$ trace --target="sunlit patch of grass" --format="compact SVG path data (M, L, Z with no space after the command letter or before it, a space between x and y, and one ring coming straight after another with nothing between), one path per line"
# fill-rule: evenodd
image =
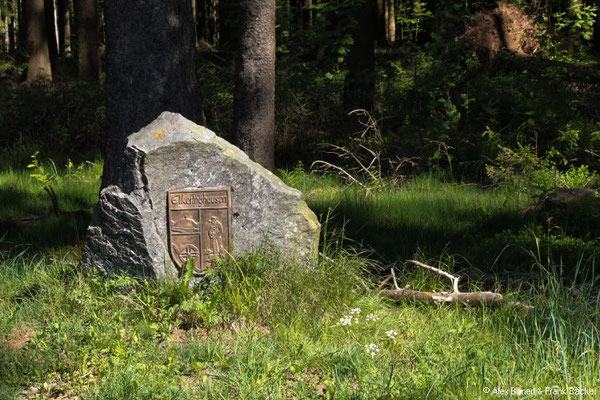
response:
M59 178L51 184L56 193L60 210L60 215L53 215L52 203L43 186L29 175L33 172L25 168L19 169L14 166L2 163L0 173L0 235L8 235L5 241L12 245L19 244L30 244L37 248L51 247L69 244L73 244L82 239L91 214L91 209L97 201L99 188L99 178L101 174L103 164L100 159L93 162L85 162L79 170L68 172L66 168L57 167L56 171ZM46 161L46 167L49 171L54 166Z
M447 183L432 176L419 177L399 188L366 194L333 178L296 171L283 174L285 181L303 190L311 207L324 216L323 256L308 266L283 261L276 252L265 247L256 253L225 262L209 272L196 291L183 290L184 286L125 275L106 277L78 266L79 248L70 246L47 246L35 253L21 244L37 241L49 244L56 235L77 243L83 225L68 225L62 216L44 219L46 224L16 238L8 236L0 246L10 250L0 254L0 397L13 398L23 390L93 399L296 398L412 399L416 398L485 399L485 388L600 388L599 298L594 249L570 263L555 258L543 245L544 231L531 230L533 247L520 253L534 278L496 281L494 274L476 273L465 254L479 254L474 247L494 237L506 242L527 236L520 213L529 201L502 190ZM461 290L485 288L501 291L509 301L523 301L535 307L528 311L506 304L493 309L386 301L375 294L380 271L395 265L400 282L419 290L448 290L448 281L399 262L405 252L447 270L457 270L466 277ZM90 184L67 182L56 190L68 211L76 211L95 202L100 164L88 167ZM40 197L12 209L16 216L51 213L51 206L24 171L5 170L0 176L10 188L21 188L29 194L39 191ZM394 260L383 265L347 247L360 239ZM571 252L580 251L579 241Z
M371 293L372 285L361 276L366 260L352 255L330 254L311 267L279 263L275 254L264 252L219 266L210 279L217 281L209 292L220 298L214 311L222 317L219 323L206 325L200 317L196 325L182 330L179 310L184 304L175 302L171 290L153 280L123 276L110 278L79 270L71 256L34 259L16 256L2 259L0 267L0 341L0 373L4 393L17 393L27 387L43 388L51 384L68 394L101 399L142 398L317 398L323 395L338 398L425 398L477 399L482 397L484 388L579 387L596 389L600 383L598 290L596 281L568 288L550 274L527 289L507 293L508 298L530 302L536 309L527 311L507 305L494 308L474 308L386 301ZM32 340L17 350L7 348L6 338L25 324L33 333ZM438 284L433 280L412 281L409 276L402 279L419 289ZM202 291L192 300L201 303L210 301ZM340 317L352 315L351 324L340 324ZM534 259L541 269L548 269L544 262Z
M531 264L526 253L534 249L537 241L541 241L544 251L568 258L574 264L583 249L589 254L598 254L600 250L600 203L583 204L568 210L554 210L544 213L526 213L535 200L507 188L484 188L477 185L447 182L432 174L415 177L398 187L375 191L367 191L359 187L345 185L333 176L325 177L299 169L279 172L285 182L303 191L310 207L323 219L328 218L329 229L340 231L349 239L356 242L355 247L364 250L376 250L378 258L391 262L416 257L458 253L463 261L457 260L458 267L477 266L487 272L498 272L503 264L510 264L513 270L528 270Z

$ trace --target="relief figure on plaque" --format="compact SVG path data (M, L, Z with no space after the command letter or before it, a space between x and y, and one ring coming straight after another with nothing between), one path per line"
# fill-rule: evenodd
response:
M210 239L210 248L214 256L225 257L225 251L223 243L223 226L216 216L212 216L208 221L209 226L208 235Z
M182 211L174 212L173 218L170 222L171 230L174 233L197 233L199 230L199 223L197 220L197 211Z

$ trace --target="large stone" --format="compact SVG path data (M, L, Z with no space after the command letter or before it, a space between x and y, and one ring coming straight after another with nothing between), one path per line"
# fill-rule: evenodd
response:
M152 274L158 277L175 276L179 273L168 253L167 191L177 189L230 186L232 190L233 216L232 226L233 255L251 252L265 244L282 250L282 255L305 260L316 254L320 225L314 213L308 208L300 192L287 186L273 174L248 158L244 152L207 129L197 125L178 114L164 112L148 126L129 136L122 162L118 186L110 186L103 189L88 231L83 263L107 273L120 272Z

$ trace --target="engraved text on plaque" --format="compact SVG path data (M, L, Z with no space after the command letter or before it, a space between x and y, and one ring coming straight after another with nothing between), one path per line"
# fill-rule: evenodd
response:
M231 191L229 187L214 187L210 188L177 190L168 191L168 217L170 254L176 265L181 269L189 257L193 257L195 264L195 272L199 273L212 266L215 257L224 258L231 250Z

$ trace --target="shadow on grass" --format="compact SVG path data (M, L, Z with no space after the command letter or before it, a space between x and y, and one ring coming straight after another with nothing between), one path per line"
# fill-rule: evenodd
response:
M529 275L541 272L535 265L545 264L559 267L556 273L568 279L576 275L581 263L589 264L588 272L593 274L595 269L594 258L600 254L600 205L583 203L569 208L536 213L525 213L526 204L492 207L488 204L472 204L468 207L458 204L450 204L441 211L432 204L422 203L423 210L406 203L407 214L398 216L389 208L386 213L374 206L366 203L360 204L351 200L338 203L329 222L329 231L342 231L350 244L361 250L372 251L372 256L387 265L413 258L452 258L453 269L474 278L488 279L492 274L505 277L510 280L517 276ZM327 215L329 205L325 202L314 202L311 206L319 216Z
M2 239L0 242L0 250L8 251L12 249L19 249L26 246L35 252L42 252L59 247L76 245L81 243L84 238L91 216L88 212L67 212L57 216L51 215L32 220L24 219L0 222L0 235Z

